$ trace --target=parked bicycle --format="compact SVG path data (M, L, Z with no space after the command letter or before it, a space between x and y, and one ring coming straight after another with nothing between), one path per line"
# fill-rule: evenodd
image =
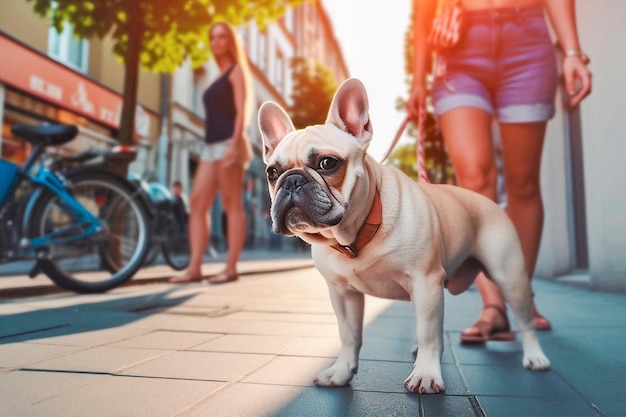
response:
M45 154L45 147L62 145L74 139L78 132L74 125L43 125L39 126L13 125L12 133L23 138L33 145L32 153L22 167L0 159L0 263L29 259L35 260L30 276L34 277L41 271L62 288L81 293L94 293L107 291L129 280L142 265L150 237L150 214L141 194L124 178L97 166L85 165L56 171L51 169L52 161ZM24 192L24 185L30 192Z
M143 265L149 265L155 262L160 254L168 265L176 270L183 270L189 265L190 250L188 238L188 208L185 202L177 197L166 187L162 184L157 182L148 182L134 175L129 179L138 185L149 200L154 214L152 230L152 239Z
M157 182L148 182L135 173L128 173L127 178L134 187L135 193L141 196L143 202L148 207L151 214L151 237L143 265L152 265L157 259L159 254L163 254L163 260L172 268L178 270L185 269L188 265L190 254L187 225L188 217L188 208L185 202L177 199L168 188ZM87 166L101 170L110 171L114 169L116 165L126 163L134 159L137 153L136 148L129 146L116 146L112 148L91 148L77 154L61 157L54 157L50 168L56 171L81 166Z

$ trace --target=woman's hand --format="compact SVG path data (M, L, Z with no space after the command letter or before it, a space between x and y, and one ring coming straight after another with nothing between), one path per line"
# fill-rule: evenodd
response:
M409 98L406 104L407 111L410 119L416 122L419 118L420 108L425 108L426 98L427 94L425 86L423 84L415 83L412 90Z
M565 58L563 65L563 74L565 79L566 89L570 97L569 100L570 107L575 107L586 97L591 93L592 83L592 75L583 59L579 56L570 56Z
M236 144L237 143L233 140L228 149L224 155L223 159L222 157L222 162L223 166L229 167L232 166L237 163L238 159L238 150Z

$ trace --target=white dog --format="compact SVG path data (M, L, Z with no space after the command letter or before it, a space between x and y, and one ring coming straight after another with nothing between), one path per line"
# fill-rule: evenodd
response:
M359 80L352 79L343 83L334 97L326 123L295 131L289 116L277 105L271 102L264 103L259 112L259 123L265 147L264 157L272 202L271 215L274 231L287 235L296 235L312 245L313 260L329 286L331 299L338 321L342 348L335 363L315 378L314 383L321 386L343 386L350 382L357 370L362 338L364 294L412 302L416 312L419 349L412 371L403 384L409 392L436 393L444 391L440 362L443 350L443 290L447 285L458 293L470 285L478 269L483 268L497 285L514 312L523 338L523 366L535 370L547 370L550 365L538 342L531 315L531 290L517 233L507 215L492 201L476 193L454 186L418 184L395 168L381 165L365 153L373 135L365 89Z

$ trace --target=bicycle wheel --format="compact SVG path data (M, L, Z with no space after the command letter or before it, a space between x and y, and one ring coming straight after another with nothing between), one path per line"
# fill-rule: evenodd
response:
M71 193L81 204L100 220L102 227L98 232L86 237L59 244L53 244L38 253L38 260L41 270L59 286L65 289L82 293L95 293L107 291L129 280L142 265L148 247L150 232L147 210L140 200L134 198L134 190L131 185L117 177L100 171L81 171L67 177L71 184ZM47 191L41 198L34 209L30 229L30 237L41 236L72 224L73 220L69 214L69 210L56 194Z
M167 217L166 224L166 234L167 238L162 242L162 252L167 263L171 267L176 270L184 270L189 264L190 252L188 232L188 228L187 223L183 224L175 218L176 217L172 215Z

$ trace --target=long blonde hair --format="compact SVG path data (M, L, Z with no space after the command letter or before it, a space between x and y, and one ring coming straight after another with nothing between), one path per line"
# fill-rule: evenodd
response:
M247 54L243 46L243 44L238 34L233 26L225 22L216 22L210 28L209 33L211 33L214 27L221 26L226 29L228 36L229 48L229 54L234 63L239 65L243 75L245 91L244 114L244 134L247 129L251 114L254 93L251 73Z

